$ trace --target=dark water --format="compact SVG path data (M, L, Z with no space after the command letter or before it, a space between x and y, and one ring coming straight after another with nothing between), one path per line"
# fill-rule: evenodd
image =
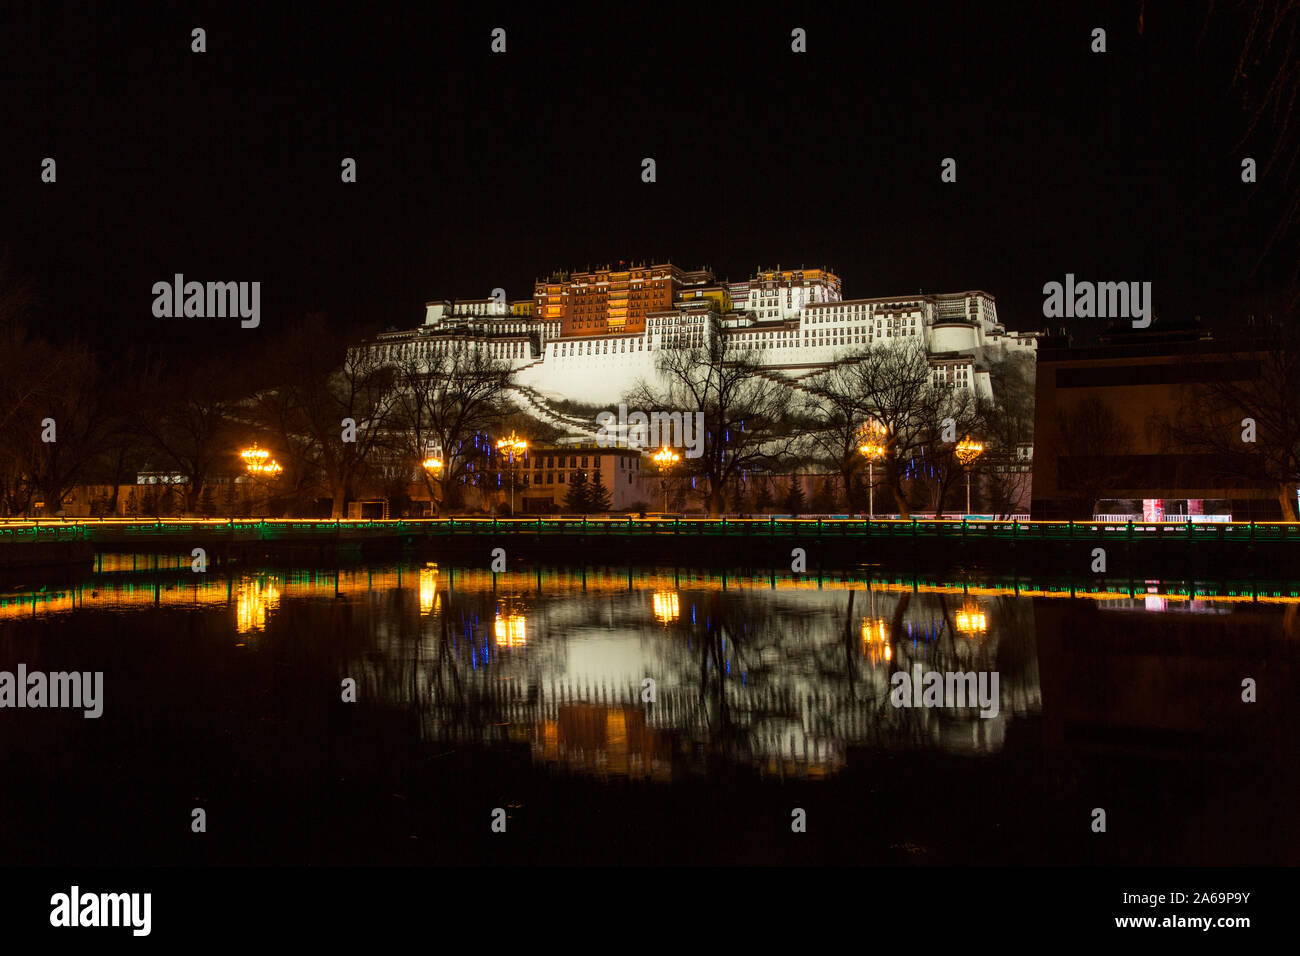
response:
M1300 861L1295 682L1298 597L1287 591L1188 597L1188 586L1147 581L1071 598L1070 591L848 576L801 580L641 569L531 570L510 575L403 564L334 571L272 569L199 577L185 570L131 571L150 562L106 555L103 571L65 588L11 590L0 601L0 670L104 671L104 716L85 720L78 711L0 709L5 786L0 790L0 861L12 863L437 863L552 862L1294 864ZM997 716L973 706L895 707L890 698L892 673L997 672ZM192 809L206 811L207 832L191 833ZM1241 701L1244 678L1257 681L1257 703ZM1095 808L1106 811L1106 832L1092 832ZM346 679L355 680L357 703L341 700ZM495 809L504 810L506 833L492 832ZM806 833L791 832L796 808L806 817Z

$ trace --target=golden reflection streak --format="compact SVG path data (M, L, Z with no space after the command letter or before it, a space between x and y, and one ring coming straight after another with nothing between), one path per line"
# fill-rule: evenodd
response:
M236 589L236 624L237 632L242 634L265 629L267 612L278 607L280 595L280 591L275 579L243 578Z
M422 616L427 616L440 608L440 597L437 592L438 574L438 569L436 565L427 565L419 570L419 596L420 612Z

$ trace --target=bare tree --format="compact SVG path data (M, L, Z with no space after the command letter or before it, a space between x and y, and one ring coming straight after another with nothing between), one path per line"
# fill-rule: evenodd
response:
M397 455L418 471L436 509L448 500L450 490L466 481L471 462L485 457L472 439L486 433L509 413L505 394L512 378L508 363L492 357L488 350L462 341L448 341L445 348L423 352L409 351L396 361L395 404L392 424ZM420 466L432 449L441 449L441 469L431 470Z
M1256 174L1261 178L1280 171L1283 197L1274 226L1253 267L1257 271L1271 251L1278 248L1300 220L1300 125L1295 122L1295 106L1300 96L1300 0L1234 0L1210 4L1204 26L1207 31L1220 10L1232 11L1241 17L1242 40L1230 87L1241 94L1247 122L1240 139L1228 152L1234 159L1263 128L1271 125L1273 132L1262 166ZM1300 305L1300 259L1290 250L1282 251L1290 262L1288 303L1292 309ZM1238 29L1234 23L1226 28Z
M26 330L37 301L31 283L13 273L6 254L0 261L0 496L5 514L26 513L37 491L37 480L32 467L47 399L57 387L59 372L52 360L52 350L44 343L29 337Z
M33 467L38 451L42 411L57 382L50 349L42 343L28 340L20 326L12 325L3 329L4 341L0 343L0 486L5 512L11 514L27 513L37 490L37 477Z
M1156 422L1166 449L1197 455L1211 468L1212 477L1228 482L1272 487L1284 520L1297 520L1296 486L1300 483L1300 338L1293 321L1279 327L1272 338L1261 343L1255 352L1233 354L1233 361L1254 369L1254 373L1185 386L1177 412Z
M643 383L630 394L628 403L642 406L645 411L672 410L687 415L703 414L704 437L702 457L684 460L685 471L704 480L704 499L710 515L723 514L727 487L737 475L783 458L791 443L789 406L791 402L790 386L778 381L758 362L756 350L743 348L723 328L720 316L711 313L700 345L664 347L655 358L661 387Z
M43 391L37 411L41 419L30 424L33 437L49 422L53 440L29 441L32 454L28 468L49 512L60 513L65 495L76 485L82 482L105 446L111 423L111 407L105 402L99 365L85 343L74 342L61 348L48 350L48 364L54 379Z
M187 513L194 514L207 483L219 472L234 470L237 466L235 422L240 395L238 387L230 378L229 364L214 357L169 366L157 362L142 377L140 404L142 412L137 418L137 428L155 469L171 471L184 479L183 507Z
M1029 463L1020 459L1018 453L1020 447L1033 442L1035 362L1032 355L1015 353L990 365L990 380L993 396L982 403L982 428L987 444L984 460L984 473L992 510L999 515L1008 515L1027 499L1032 473Z
M951 487L965 472L953 454L960 439L983 430L983 410L972 391L934 384L928 357L920 343L877 343L811 379L806 407L812 421L808 437L826 461L838 470L849 502L853 502L857 476L866 462L859 448L869 439L884 448L882 472L901 515L909 515L909 491L904 482L905 471L913 471L912 490L929 489L930 506L940 515ZM868 431L868 422L874 422L876 431Z
M842 414L833 410L856 401L859 420L874 419L882 429L875 439L884 447L883 464L884 478L901 515L908 516L910 511L904 480L906 464L932 440L937 422L933 421L937 402L932 383L932 372L924 346L919 343L903 345L877 343L862 351L858 360L844 364L819 379L818 387L837 396L831 415ZM847 426L847 418L836 421L837 427Z
M806 387L803 409L809 420L808 439L826 464L836 469L843 484L845 500L851 508L856 496L855 477L864 469L865 461L860 449L865 440L864 427L869 416L857 391L857 372L845 364L838 364L812 379Z
M299 363L289 385L302 434L312 441L318 454L332 501L332 518L345 517L347 500L354 496L359 482L377 464L378 452L383 447L397 393L395 387L396 369L373 350L358 349L348 354L341 366L326 367L327 355L312 355Z
M1091 519L1097 500L1108 490L1125 487L1132 478L1123 458L1132 453L1134 442L1132 429L1102 400L1094 396L1085 399L1072 409L1062 409L1057 415L1057 436L1050 450L1057 460L1059 490L1076 518Z
M284 470L275 481L279 497L293 514L302 514L310 501L330 494L318 441L306 426L299 405L301 392L288 388L272 376L263 388L257 390L250 400L249 415L244 423L252 430L265 436L265 443L275 448L275 457Z
M978 469L980 462L979 458L965 466L958 458L957 447L966 438L982 438L985 425L984 408L972 389L932 383L923 392L924 410L916 423L916 444L919 469L918 484L929 487L931 506L937 518L942 516L946 499L953 487L961 484L967 468Z

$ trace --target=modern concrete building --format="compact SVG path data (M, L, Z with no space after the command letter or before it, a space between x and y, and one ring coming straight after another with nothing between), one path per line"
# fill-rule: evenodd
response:
M1282 516L1276 490L1265 482L1228 474L1220 456L1181 441L1174 424L1186 415L1190 390L1217 381L1249 381L1260 373L1260 352L1235 350L1215 340L1199 323L1163 324L1155 321L1149 329L1113 328L1102 335L1097 346L1076 348L1063 336L1042 339L1037 353L1034 460L1031 515L1035 519L1086 519L1100 515L1119 520L1277 520Z

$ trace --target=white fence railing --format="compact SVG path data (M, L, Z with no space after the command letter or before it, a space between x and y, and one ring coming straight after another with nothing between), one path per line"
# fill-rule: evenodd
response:
M1159 521L1149 521L1141 515L1133 514L1094 514L1092 520L1097 522L1120 523L1132 522L1136 524L1171 523L1179 524L1194 523L1231 523L1232 517L1226 514L1178 515L1168 514Z

